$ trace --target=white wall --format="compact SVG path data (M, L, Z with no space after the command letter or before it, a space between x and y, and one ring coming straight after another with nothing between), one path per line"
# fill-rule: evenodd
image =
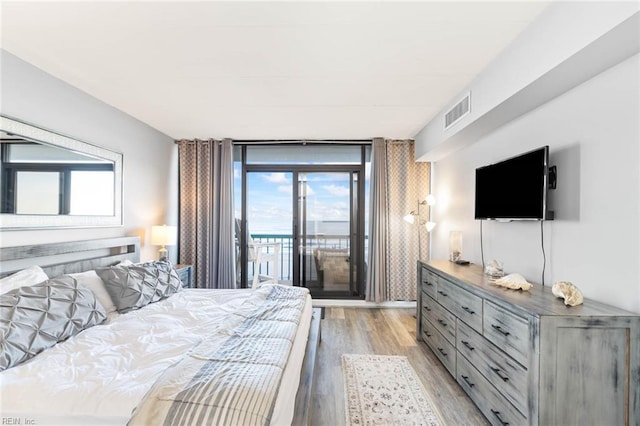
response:
M430 121L416 136L416 157L423 161L437 161L450 153L467 146L497 127L534 108L633 55L639 51L638 27L640 6L639 2L593 1L573 1L569 2L553 2L502 52L456 96L452 98L450 104ZM449 129L444 130L444 113L469 91L471 92L471 112Z
M177 149L172 139L147 125L27 63L4 50L0 50L1 89L1 114L103 147L123 153L124 163L124 227L106 228L19 231L1 231L0 236L0 247L41 243L93 239L132 235L142 236L142 260L155 258L157 248L149 245L150 226L158 224L177 224ZM176 251L174 247L172 255L174 262Z
M550 192L550 202L556 213L556 220L544 223L547 260L546 284L550 285L557 280L567 280L577 285L587 297L640 313L640 132L639 128L640 106L640 58L636 55L559 97L499 128L465 149L449 156L434 165L433 193L439 198L434 213L438 225L433 233L433 258L447 258L449 230L464 231L463 257L475 263L481 263L479 222L474 220L474 169L544 145L550 145L550 163L558 166L558 189ZM541 282L542 264L540 222L516 222L506 223L484 222L484 260L498 259L504 261L506 273L519 272L532 282Z

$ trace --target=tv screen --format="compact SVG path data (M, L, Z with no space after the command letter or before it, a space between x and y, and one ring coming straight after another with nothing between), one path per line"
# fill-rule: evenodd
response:
M548 174L548 145L541 148L503 161L498 163L482 167L476 169L475 214L475 219L516 220L540 220L547 219L546 204Z

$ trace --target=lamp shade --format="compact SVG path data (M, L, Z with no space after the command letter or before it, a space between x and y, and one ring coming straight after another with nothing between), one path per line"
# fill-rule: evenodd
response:
M413 224L415 220L413 212L408 214L403 217L403 218L405 221L411 224Z
M171 246L176 245L177 241L177 226L172 226L163 225L159 226L152 226L151 233L151 245L162 246Z
M437 223L433 222L429 221L428 223L427 221L425 225L427 232L430 232L435 228L436 224Z
M431 206L436 204L436 199L434 195L433 194L429 194L428 196L427 194L426 200L425 200L428 205Z

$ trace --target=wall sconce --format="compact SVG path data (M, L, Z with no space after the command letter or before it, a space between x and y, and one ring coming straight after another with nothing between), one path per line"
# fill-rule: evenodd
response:
M436 201L434 194L429 194L424 201L417 200L418 208L412 211L403 217L404 220L409 223L412 224L416 223L415 217L418 217L418 226L424 226L427 232L430 233L435 227L437 223L430 221L425 221L421 219L421 214L420 210L421 206L427 205L429 209L429 218L431 218L431 206L435 205ZM418 230L419 255L422 259L421 248L422 250L420 227Z
M176 245L177 241L177 226L171 226L163 225L161 226L152 226L151 233L151 245L160 246L162 247L158 250L158 259L162 261L168 261L168 251L166 246L171 246Z

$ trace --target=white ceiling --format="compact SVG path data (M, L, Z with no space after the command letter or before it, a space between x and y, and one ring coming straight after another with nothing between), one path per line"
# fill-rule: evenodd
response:
M354 139L380 136L410 139L439 111L537 16L548 2L133 2L2 2L2 48L174 138L295 139Z

